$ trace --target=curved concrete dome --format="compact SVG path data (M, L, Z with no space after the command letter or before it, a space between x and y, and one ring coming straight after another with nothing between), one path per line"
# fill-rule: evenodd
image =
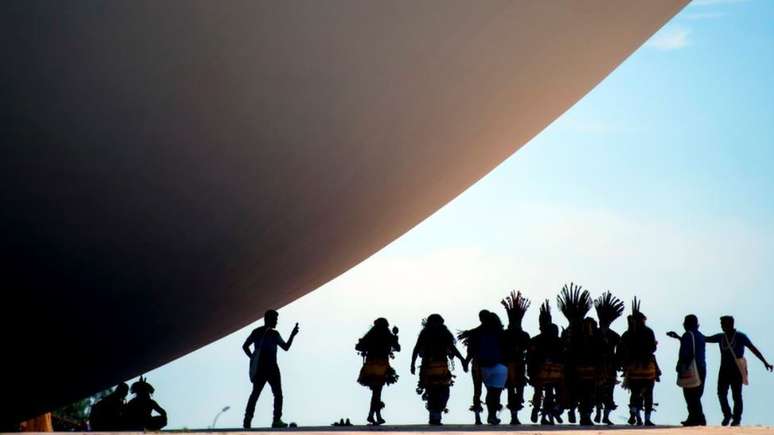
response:
M259 318L266 308L283 306L349 269L426 218L508 157L584 95L681 8L688 0L484 0L462 0L150 1L7 1L1 5L0 26L3 65L0 74L2 155L0 165L2 253L4 396L14 401L3 410L14 419L52 408L150 370L211 342Z

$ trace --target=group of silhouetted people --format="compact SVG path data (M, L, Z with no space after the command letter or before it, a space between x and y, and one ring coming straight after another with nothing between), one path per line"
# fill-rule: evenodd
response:
M121 383L109 394L94 404L91 408L89 420L91 430L98 431L120 431L129 430L134 431L159 430L167 425L166 411L152 399L154 388L142 377L129 388L126 383ZM135 396L126 403L126 397L130 391ZM154 410L158 415L153 415Z
M424 321L411 355L411 374L415 376L417 358L421 359L416 390L426 404L429 425L441 425L454 381L454 360L458 359L464 372L471 372L474 389L472 407L476 424L483 424L482 415L486 410L486 423L500 424L501 395L505 390L511 425L520 425L519 412L524 406L524 390L529 383L533 388L531 422L546 425L562 423L564 414L569 422L588 426L600 423L611 425L610 414L615 409L614 390L619 384L629 392L629 425L653 426L654 384L660 380L662 373L655 356L657 341L637 298L633 300L625 331L620 335L610 327L625 311L625 303L607 291L594 300L588 291L572 283L562 288L555 304L569 324L561 330L553 321L550 302L546 300L539 308L539 333L533 337L522 328L522 321L531 303L521 292L513 292L501 302L509 321L505 326L497 314L486 310L479 312L479 326L453 334L440 314L430 314ZM705 337L699 332L697 316L689 315L684 320L685 333L681 336L673 332L667 334L682 341L676 370L679 384L683 389L689 414L683 425L690 426L707 424L700 404L706 377L705 342L720 343L721 359L718 392L724 417L722 425L739 425L742 414L742 385L747 383L746 362L743 357L744 349L749 348L771 372L772 367L744 334L735 330L732 317L721 317L722 333ZM250 428L257 398L268 381L274 395L274 416L272 428L288 427L282 420L282 389L276 357L277 348L289 349L298 330L297 323L286 343L276 330L278 313L272 309L265 314L265 325L254 330L242 346L250 360L250 378L254 386L245 411L244 428ZM372 390L367 421L374 426L384 424L382 393L384 387L398 382L398 375L389 362L400 349L397 326L391 328L387 319L379 317L354 347L364 361L356 381ZM733 411L728 403L727 393L730 388L734 399ZM457 347L458 339L466 349L465 357ZM588 316L593 307L597 320Z

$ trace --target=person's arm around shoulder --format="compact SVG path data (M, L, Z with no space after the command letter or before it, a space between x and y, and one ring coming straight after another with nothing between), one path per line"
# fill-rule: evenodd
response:
M722 339L725 334L723 333L717 333L719 334L714 334L706 336L705 337L705 342L708 343L720 343Z
M744 346L750 349L750 350L764 365L766 369L771 372L774 368L765 358L760 351L756 348L745 334L740 334L743 341Z

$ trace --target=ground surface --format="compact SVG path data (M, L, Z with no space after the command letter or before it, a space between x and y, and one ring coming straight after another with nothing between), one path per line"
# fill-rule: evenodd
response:
M607 435L614 435L618 434L631 435L644 432L650 435L753 435L774 434L774 428L757 426L751 427L737 427L733 428L723 427L686 428L670 426L659 426L651 428L637 428L626 426L597 426L587 429L582 429L577 426L561 425L547 427L536 425L529 425L513 426L503 425L498 427L465 425L447 425L440 427L432 427L425 425L400 425L375 427L363 426L335 427L306 427L276 430L257 428L247 432L237 429L220 429L216 431L204 430L197 430L189 432L205 433L210 432L246 433L287 431L304 432L309 434L333 432L345 432L355 434L362 434L372 432L396 432L418 434L433 432L443 432L453 434L463 434L473 432L477 434L484 435L505 432L522 432L532 434L537 434L551 432L561 432L569 434L595 434L603 432Z

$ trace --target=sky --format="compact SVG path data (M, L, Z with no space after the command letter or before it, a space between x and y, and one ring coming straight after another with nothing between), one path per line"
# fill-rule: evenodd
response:
M400 328L401 351L393 362L401 380L384 391L385 417L390 424L424 423L427 418L423 403L415 392L416 378L409 373L410 353L424 317L437 311L453 331L476 326L478 310L487 308L506 318L498 302L513 289L522 290L533 303L523 323L528 332L537 334L537 307L546 297L552 301L564 283L575 282L590 290L595 297L608 289L627 303L637 294L659 342L657 357L665 374L655 390L656 423L676 424L686 416L681 390L674 384L677 343L665 335L668 330L680 331L684 314L697 313L704 333L719 332L719 315L730 314L770 360L774 360L774 338L769 329L774 293L774 155L774 0L694 0L591 92L496 169L409 232L357 266L313 292L280 309L279 330L286 338L296 321L302 329L290 351L279 355L285 395L285 420L304 425L327 425L345 416L357 424L365 423L370 392L355 382L361 362L353 347L375 318L383 316ZM242 342L262 321L256 323L147 374L156 389L155 399L169 411L169 428L208 428L220 408L232 407L221 415L216 427L239 427L250 388L247 357L241 351ZM768 402L774 393L774 377L749 353L750 385L745 388L745 424L774 425ZM446 423L472 423L470 378L457 367ZM708 346L709 377L703 402L709 422L718 425L721 415L715 392L719 354L716 346ZM259 401L253 426L270 425L272 400L268 387ZM627 414L622 405L612 418L622 424ZM625 391L617 389L617 404L626 405ZM622 318L612 327L622 333L626 324ZM567 324L558 312L554 314L560 325Z

